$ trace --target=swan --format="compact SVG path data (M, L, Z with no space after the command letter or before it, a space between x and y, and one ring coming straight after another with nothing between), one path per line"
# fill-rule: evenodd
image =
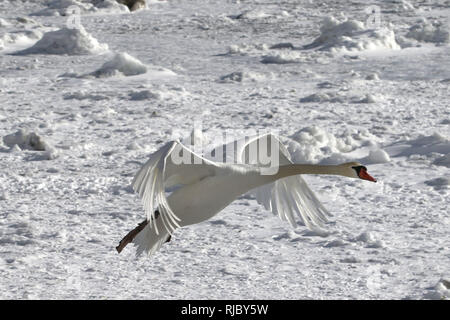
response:
M367 173L367 168L358 162L351 162L335 165L294 164L288 151L274 134L265 134L238 140L214 150L232 150L229 154L224 154L227 161L213 161L194 152L179 141L171 141L152 154L136 174L132 182L132 186L142 200L147 218L121 240L116 249L119 254L129 242L133 242L137 247L136 256L146 252L149 256L155 253L164 243L169 242L174 231L178 228L202 222L211 218L244 193L251 192L256 198L257 202L293 226L300 224L310 228L322 226L327 220L328 212L307 185L301 174L337 175L377 182L374 178ZM262 150L263 146L270 154L278 154L278 165L275 173L267 174L269 166L257 157L249 157L252 151ZM190 161L180 162L177 156L181 155ZM301 220L297 223L295 218L296 214Z

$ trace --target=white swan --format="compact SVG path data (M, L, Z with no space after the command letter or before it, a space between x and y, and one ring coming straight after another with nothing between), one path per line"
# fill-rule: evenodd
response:
M300 222L309 228L322 225L328 213L300 175L311 174L338 175L377 182L367 173L367 169L359 163L353 162L336 165L327 165L295 164L291 161L289 153L274 135L268 134L232 143L234 152L225 155L228 161L224 162L211 161L195 153L177 141L169 142L153 154L137 173L132 183L133 188L141 197L148 218L126 235L116 248L119 254L130 241L137 245L137 256L145 251L150 255L157 251L164 243L170 241L171 235L175 229L207 220L214 216L240 196L250 191L256 196L257 202L294 226L296 214L300 217ZM263 148L272 154L278 154L279 165L276 174L267 174L268 165L263 165L260 160L251 158L249 154ZM180 155L190 160L180 164L178 160ZM216 150L230 150L229 144ZM171 190L170 196L166 196L166 192ZM229 163L230 155L234 163Z

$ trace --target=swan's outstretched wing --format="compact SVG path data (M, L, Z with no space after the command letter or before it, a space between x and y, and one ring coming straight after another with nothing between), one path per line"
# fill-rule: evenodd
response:
M309 228L316 226L320 226L327 221L326 215L330 215L314 194L300 175L296 175L280 179L275 182L256 188L250 192L255 196L258 203L279 216L283 220L287 220L292 226L296 226L295 219L295 214L301 218L301 222ZM249 159L249 150L257 150L266 143L265 149L279 154L278 160L280 166L292 164L291 158L289 152L276 136L270 134L250 138L246 143L236 150L239 159L243 162L251 161L251 156Z
M151 222L157 233L159 232L155 222L156 216L155 211L158 211L162 219L164 225L168 232L172 233L178 225L180 220L172 210L168 204L165 191L170 187L192 183L200 180L207 176L214 174L215 164L196 154L177 141L173 141L168 143L151 155L149 159L136 174L133 180L132 185L133 189L138 193L142 200L147 216L147 221Z

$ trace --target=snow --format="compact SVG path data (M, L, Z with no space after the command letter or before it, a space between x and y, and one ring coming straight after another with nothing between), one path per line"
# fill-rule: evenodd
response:
M377 138L369 133L367 130L357 130L345 131L339 134L335 135L317 126L306 127L293 134L290 138L292 139L289 144L289 150L296 162L303 163L314 163L326 161L329 165L332 156L335 160L337 156L340 160L345 158L345 154L353 151L364 146L373 146L377 144ZM372 159L376 156L369 157Z
M33 132L29 133L23 130L20 130L15 133L7 135L3 137L3 141L5 145L11 148L15 145L19 146L21 149L40 150L45 150L48 148L42 138Z
M100 43L93 37L82 27L73 29L67 28L63 28L58 30L45 33L42 38L31 47L27 49L17 52L17 54L63 54L74 55L95 54L104 52L108 49L108 45Z
M3 137L3 143L10 148L9 152L20 152L23 150L44 151L33 156L29 159L38 160L51 160L57 158L57 151L47 142L40 136L34 132L29 132L23 129L20 129L15 133L7 135Z
M405 37L416 39L415 40L423 42L442 43L450 43L450 37L449 26L442 23L433 23L425 19L423 19L416 24L411 27Z
M147 68L142 62L126 53L115 53L112 59L104 63L102 67L92 74L96 77L106 77L115 75L119 73L126 76L132 76L147 73Z
M198 0L150 1L147 9L131 13L110 1L24 1L0 0L0 163L0 286L2 299L449 299L450 115L449 111L450 47L447 39L449 7L442 3L416 0L374 1L381 9L381 26L374 28L367 27L367 2L288 0L283 2ZM122 237L146 217L140 202L129 186L134 174L152 153L174 137L191 138L208 146L228 132L238 138L258 130L275 130L298 163L331 164L359 160L379 182L375 183L334 176L304 176L306 181L333 216L322 230L309 230L302 226L293 228L265 210L249 195L242 196L209 221L177 230L171 241L152 257L137 259L131 245L119 255L114 248ZM69 5L79 6L82 29L67 29ZM92 75L99 69L103 77Z
M69 16L75 14L110 13L125 13L129 12L128 7L115 1L111 0L94 0L89 2L80 0L55 0L47 3L47 5L45 8L31 14L37 16Z
M395 39L395 33L391 30L387 28L371 29L367 29L364 23L360 21L352 19L346 20L342 22L331 16L324 18L320 29L321 35L310 44L304 47L310 49L326 50L334 52L342 52L351 51L351 52L367 50L388 49L398 50L400 48Z

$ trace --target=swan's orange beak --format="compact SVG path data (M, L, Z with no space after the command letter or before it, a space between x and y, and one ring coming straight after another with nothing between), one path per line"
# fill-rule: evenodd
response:
M365 169L361 169L359 172L359 177L362 179L374 182L377 182L377 180L370 175L369 175Z

